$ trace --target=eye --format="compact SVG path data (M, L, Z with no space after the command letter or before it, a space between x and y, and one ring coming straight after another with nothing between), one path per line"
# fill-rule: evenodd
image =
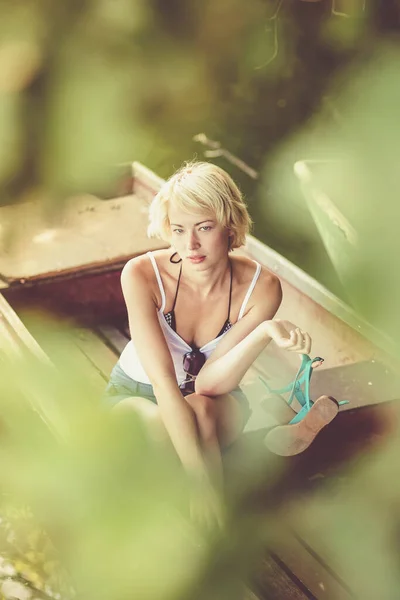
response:
M183 232L183 229L174 229L173 232L179 234Z
M203 226L199 229L202 229L207 230L207 231L212 229L212 227L210 226Z

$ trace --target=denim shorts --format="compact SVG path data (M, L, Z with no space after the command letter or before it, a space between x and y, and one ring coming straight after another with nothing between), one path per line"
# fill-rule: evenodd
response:
M125 373L117 362L112 371L110 377L108 384L103 395L103 399L106 405L113 407L119 402L129 397L139 396L148 399L157 405L157 400L154 394L152 385L139 382L131 378ZM246 396L239 386L230 392L230 393L238 402L242 410L245 425L250 417L252 412L250 408L249 402Z

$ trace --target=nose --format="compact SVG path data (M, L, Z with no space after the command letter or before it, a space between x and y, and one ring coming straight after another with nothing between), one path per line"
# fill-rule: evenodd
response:
M189 231L187 244L188 250L192 250L197 249L200 245L199 241L195 232L190 232Z

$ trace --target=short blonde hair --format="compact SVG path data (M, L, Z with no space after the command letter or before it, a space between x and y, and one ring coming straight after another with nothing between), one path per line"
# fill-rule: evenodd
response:
M246 234L250 231L252 224L245 202L239 189L227 172L212 163L195 161L186 164L182 167L164 183L150 205L149 214L149 224L147 232L149 237L157 237L169 242L171 238L171 229L168 216L169 202L173 202L179 207L189 212L193 211L210 210L214 213L218 223L231 230L232 234L230 245L230 251L245 244Z

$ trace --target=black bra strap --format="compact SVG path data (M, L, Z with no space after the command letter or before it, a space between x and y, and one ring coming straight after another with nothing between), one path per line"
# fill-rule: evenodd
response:
M175 296L173 306L171 310L172 313L174 310L177 298L179 286L182 270L182 265L181 265L178 279L177 284Z
M182 262L182 259L181 258L177 261L172 260L174 256L175 256L179 253L176 252L172 255L171 255L170 259L169 259L172 264L179 264L177 263Z
M229 321L231 305L232 285L233 274L232 271L232 263L233 262L229 261L230 271L230 284L229 299L228 310L227 321ZM170 312L174 313L174 310L176 303L179 287L182 271L182 266L181 264L177 284L176 291L174 300L172 308ZM175 329L174 326L173 329ZM182 261L177 261L180 262ZM174 319L174 314L173 316Z

